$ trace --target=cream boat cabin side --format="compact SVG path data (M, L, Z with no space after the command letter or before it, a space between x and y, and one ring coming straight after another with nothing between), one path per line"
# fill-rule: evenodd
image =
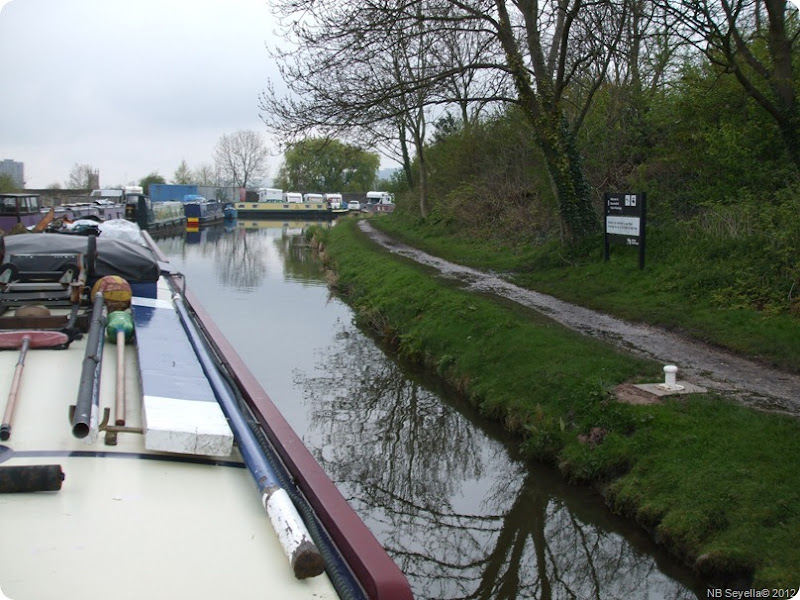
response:
M12 600L119 598L365 598L404 599L412 596L406 579L309 453L179 276L169 273L149 235L143 234L148 247L103 238L51 234L25 234L5 238L5 252L0 264L0 375L4 429L0 446L0 590ZM125 300L126 289L113 275L124 277L131 291L129 309L116 311ZM47 238L70 239L66 246L53 246ZM112 328L121 311L127 315L119 329Z

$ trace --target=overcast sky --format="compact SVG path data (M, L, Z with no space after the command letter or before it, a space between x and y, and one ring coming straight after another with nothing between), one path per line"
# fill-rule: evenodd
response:
M0 0L0 158L24 162L26 188L44 188L56 183L64 187L74 164L88 164L99 170L101 186L108 187L133 183L155 170L169 182L182 159L192 168L212 163L213 148L221 136L242 129L267 133L259 117L258 98L269 78L278 79L277 70L268 55L265 43L274 44L276 23L263 0ZM276 143L265 137L273 154L269 168L272 177L280 165Z

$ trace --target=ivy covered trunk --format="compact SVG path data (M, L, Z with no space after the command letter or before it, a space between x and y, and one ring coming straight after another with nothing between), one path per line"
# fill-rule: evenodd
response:
M536 22L536 3L525 0L520 0L519 7L526 19L531 70L526 64L513 31L505 0L495 0L499 18L497 34L506 56L507 66L516 87L519 104L533 126L538 144L543 152L549 176L558 204L560 218L565 239L572 242L596 231L598 220L593 208L590 190L583 171L582 162L576 146L574 136L570 130L556 88L563 87L554 83L552 69L547 67ZM530 74L535 76L535 86Z
M542 105L541 96L534 93L526 72L517 77L517 86L523 108L534 129L538 144L542 150L552 187L557 200L560 218L566 241L574 241L596 232L598 225L598 217L593 207L590 187L584 175L581 157L577 149L574 136L570 130L566 119L559 108L553 106L548 110Z
M581 157L577 149L574 137L569 130L565 118L556 116L548 115L544 118L532 119L540 146L543 152L550 179L558 204L559 215L566 239L573 241L597 232L598 217L592 204L591 189L584 175Z

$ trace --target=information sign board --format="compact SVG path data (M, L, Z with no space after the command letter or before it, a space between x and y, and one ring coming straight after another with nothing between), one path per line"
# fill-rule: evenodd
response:
M644 263L646 223L646 194L642 193L633 194L629 193L616 194L606 193L604 205L604 260L609 261L611 243L638 247L640 268L644 269Z

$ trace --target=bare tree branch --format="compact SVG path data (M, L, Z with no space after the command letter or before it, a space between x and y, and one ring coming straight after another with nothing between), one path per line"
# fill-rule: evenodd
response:
M219 140L214 150L214 160L220 174L234 185L246 188L253 183L254 179L266 176L268 167L267 162L269 152L262 135L254 131L246 130L241 130L229 135L223 135Z

